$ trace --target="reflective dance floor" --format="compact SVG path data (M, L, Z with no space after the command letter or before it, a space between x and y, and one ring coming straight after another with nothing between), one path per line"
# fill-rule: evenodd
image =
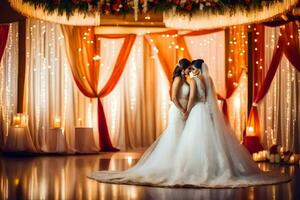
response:
M0 155L0 199L69 199L73 200L78 199L90 200L95 199L108 200L137 199L135 200L150 199L156 200L161 199L170 199L174 200L179 199L198 199L211 200L226 199L233 200L237 199L246 200L274 200L281 199L285 200L294 199L300 199L300 181L299 166L279 165L264 163L259 163L259 167L264 170L272 170L276 169L293 177L292 181L283 184L263 186L232 189L213 189L169 188L162 188L126 185L109 184L99 183L86 177L90 172L98 170L123 170L128 168L136 163L142 152L119 152L117 153L103 153L95 155L81 155L61 156L57 155L41 156L29 156L25 157L17 156Z

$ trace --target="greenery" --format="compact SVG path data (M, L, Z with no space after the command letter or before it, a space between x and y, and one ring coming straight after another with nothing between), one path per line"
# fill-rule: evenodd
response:
M72 16L75 11L86 15L91 14L98 12L109 15L124 15L134 12L134 0L106 0L102 1L98 0L24 0L25 3L29 3L36 8L39 7L43 9L47 13L52 13L57 10L59 15L65 14L68 16ZM191 15L196 12L204 12L211 11L215 13L221 13L228 9L234 11L236 7L248 10L261 7L269 5L279 0L268 0L264 1L256 0L147 0L147 11L161 12L173 9L177 12L181 14L187 14ZM139 0L139 12L143 12L144 0Z

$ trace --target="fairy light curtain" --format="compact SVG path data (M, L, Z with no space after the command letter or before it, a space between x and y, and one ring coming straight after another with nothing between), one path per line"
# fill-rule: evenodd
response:
M184 47L183 46L179 46L178 41L179 40L178 31L174 30L170 30L172 31L168 31L156 33L152 33L145 36L146 37L148 42L152 45L158 56L159 60L168 79L171 84L173 70L177 64L179 59L183 57L184 56L178 52L183 51L184 51Z
M194 31L183 35L186 42L187 49L193 59L200 58L204 59L207 64L208 64L210 73L214 81L218 95L218 98L222 100L223 112L228 118L231 125L234 129L237 138L242 141L244 131L246 127L247 115L247 76L246 72L247 54L247 27L243 26L230 27L227 41L225 38L225 31L222 29L217 29L198 31ZM226 42L228 42L229 49L226 51Z
M263 81L258 81L254 84L259 88L254 100L250 115L248 120L249 126L256 127L260 124L260 130L254 129L255 133L256 134L261 136L262 143L267 147L269 147L273 144L279 144L283 145L284 149L299 152L299 138L297 134L299 131L299 107L299 82L300 60L299 35L299 28L295 23L291 22L283 26L275 28L265 28L265 68L260 69L262 76L265 74Z
M17 109L17 87L18 65L18 59L16 59L18 56L18 23L12 23L8 25L0 25L0 86L0 144L2 148L9 133L8 132L9 127L12 122L12 118Z
M204 32L196 31L183 35L184 39L186 43L187 49L192 59L197 59L201 58L206 62L209 68L209 72L214 82L217 91L219 95L225 96L225 90L226 92L225 83L225 43L225 35L224 30L219 30L208 31Z
M103 99L103 105L105 112L112 141L119 149L134 149L147 147L152 144L155 139L161 134L167 123L167 114L169 106L169 84L165 74L159 61L156 49L149 44L143 36L137 36L136 40L133 46L123 73L114 90ZM119 41L105 39L101 38L101 62L106 66L101 69L102 72L100 78L105 81L111 70L111 61L115 56Z
M58 125L63 128L63 138L66 142L66 152L74 152L74 133L73 84L70 74L70 69L65 51L64 38L58 25L42 21L30 19L27 19L26 23L27 27L26 32L26 76L25 85L24 112L28 114L29 118L28 122L31 135L38 152L49 152L49 143L48 136L50 130L55 128L55 121L58 121L62 124Z
M232 127L234 128L236 136L240 141L242 141L247 122L248 114L247 110L248 102L248 81L247 76L248 54L248 30L250 26L242 25L238 26L234 26L228 28L226 56L225 79L226 94L223 109L224 113L226 114Z

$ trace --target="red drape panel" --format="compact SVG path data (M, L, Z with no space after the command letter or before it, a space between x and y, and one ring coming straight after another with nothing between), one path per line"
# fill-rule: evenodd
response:
M0 63L5 49L8 35L9 27L9 25L0 25Z
M300 56L298 32L296 23L292 22L280 28L281 35L277 43L277 47L275 47L273 55L268 71L264 80L255 97L254 102L249 115L248 124L252 125L256 133L254 134L259 135L258 131L259 129L259 120L258 115L257 104L264 98L268 91L271 85L273 79L275 75L283 55L285 55L294 67L300 72Z
M259 86L261 86L264 80L265 76L265 44L265 29L264 25L260 24L256 24L252 26L253 30L253 36L252 40L253 48L252 54L253 72L252 76L253 80L252 98L252 102L254 102L257 95L259 91ZM258 111L251 108L248 119L247 124L248 127L253 127L253 133L250 134L253 134L258 133L260 128L260 126L259 121L254 120L258 118Z

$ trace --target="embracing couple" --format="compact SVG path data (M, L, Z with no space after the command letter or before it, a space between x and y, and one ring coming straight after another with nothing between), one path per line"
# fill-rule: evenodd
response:
M161 135L146 151L136 165L129 169L124 171L99 171L91 173L88 177L102 182L128 184L145 185L169 187L242 187L254 185L271 184L282 182L290 180L290 177L282 175L278 172L262 172L253 160L251 156L235 137L232 129L225 119L218 106L215 89L206 64L202 59L198 59L191 62L183 57L178 63L173 73L172 90L172 103L169 110L167 127Z

